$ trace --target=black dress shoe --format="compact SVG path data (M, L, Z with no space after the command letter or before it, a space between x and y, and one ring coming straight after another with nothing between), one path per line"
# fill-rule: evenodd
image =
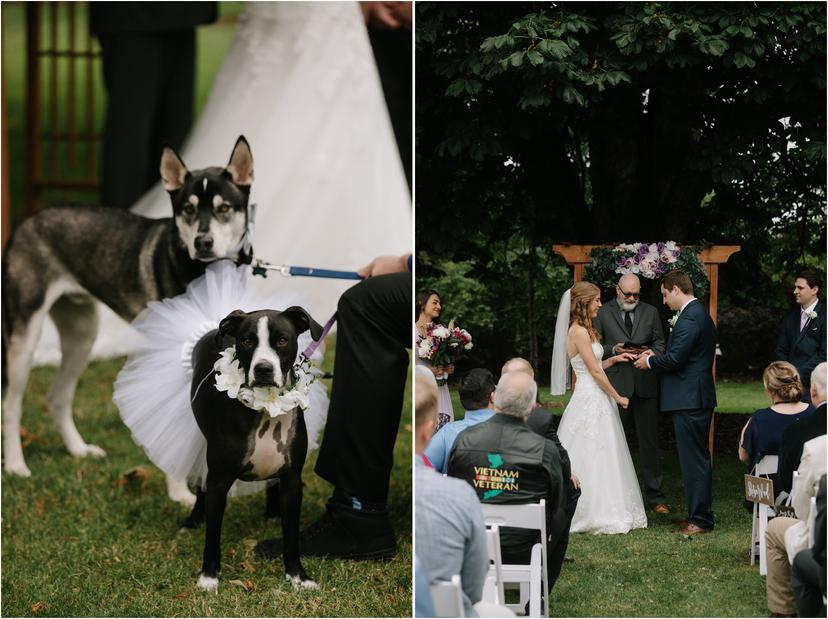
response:
M300 533L300 553L305 556L326 556L347 559L389 559L397 553L397 547L393 531L386 510L358 510L329 501L324 516ZM281 557L283 544L279 539L268 539L258 543L255 550L257 554L270 558Z

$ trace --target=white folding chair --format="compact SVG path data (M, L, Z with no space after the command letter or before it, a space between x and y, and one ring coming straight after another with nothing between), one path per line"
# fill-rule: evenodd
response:
M505 600L502 569L502 561L500 543L499 526L495 524L487 528L486 535L488 554L490 562L489 569L484 586L482 596L483 601L499 605L505 605Z
M442 581L434 583L430 587L434 609L437 617L456 617L465 618L462 597L461 578L456 574L452 576L450 581Z
M760 575L766 575L767 571L766 548L766 543L765 536L768 519L775 516L775 512L771 506L754 502L751 536L751 566L755 563L756 554L755 551L756 529L758 521L759 553L759 569ZM766 455L755 465L755 476L766 476L776 473L778 466L778 455Z
M808 547L812 549L814 545L815 531L815 523L817 507L816 504L816 497L812 496L810 500L810 505L807 523L809 532Z
M519 583L521 592L519 604L505 604L514 611L523 612L527 597L529 602L529 617L548 617L548 593L547 558L546 539L547 541L545 500L542 499L538 504L505 505L481 503L486 524L537 530L541 532L541 543L535 544L532 550L529 564L503 564L502 569L502 578L504 583Z

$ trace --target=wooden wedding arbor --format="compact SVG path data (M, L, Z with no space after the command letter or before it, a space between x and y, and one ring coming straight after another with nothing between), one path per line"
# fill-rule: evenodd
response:
M733 254L741 250L741 245L711 245L702 250L699 254L699 258L705 266L710 286L707 302L707 309L714 323L717 324L718 295L718 277L719 265L726 263ZM592 250L601 245L587 245L557 244L552 246L554 252L562 256L568 264L574 267L574 283L583 280L585 266L592 261L591 254ZM712 416L709 434L709 448L711 463L713 458L713 446L714 424ZM716 366L714 358L713 373L714 382Z

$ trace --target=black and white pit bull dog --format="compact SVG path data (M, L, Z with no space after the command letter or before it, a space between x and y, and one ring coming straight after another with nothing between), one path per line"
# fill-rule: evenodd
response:
M28 477L31 473L23 457L20 432L21 406L41 328L48 312L59 331L62 356L61 365L48 395L48 406L69 452L75 456L104 456L102 448L86 443L77 430L72 417L72 404L78 380L86 366L98 329L95 299L104 303L127 321L131 321L151 302L183 293L188 283L203 274L208 262L227 258L243 265L252 261L247 234L249 192L253 177L253 160L247 140L239 136L227 166L190 171L171 147L164 148L159 171L171 199L173 218L151 219L109 207L57 207L44 209L20 224L10 239L3 256L3 313L4 379L8 382L3 403L3 454L7 473ZM174 486L192 499L184 484L167 482L172 496Z
M221 527L228 492L235 480L253 481L279 478L278 486L268 487L268 504L278 495L278 508L281 514L284 543L283 557L286 577L294 587L316 588L316 583L308 577L300 562L299 543L299 522L303 490L301 476L307 450L307 433L302 409L298 406L273 418L266 412L258 412L215 388L214 364L228 347L234 346L246 387L265 387L280 389L293 385L297 378L294 368L298 348L297 337L309 329L312 339L319 341L323 328L300 307L290 307L283 311L261 310L248 313L236 309L221 321L219 327L202 337L193 350L192 408L198 425L207 440L207 466L206 490L200 493L186 526L193 526L206 519L206 536L202 570L198 580L199 588L214 591L219 584Z

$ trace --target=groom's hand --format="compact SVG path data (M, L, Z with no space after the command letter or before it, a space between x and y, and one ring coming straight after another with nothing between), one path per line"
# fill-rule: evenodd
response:
M645 351L638 357L634 363L635 367L642 370L648 370L649 366L647 365L647 361L648 357L652 356L653 352L650 350Z

